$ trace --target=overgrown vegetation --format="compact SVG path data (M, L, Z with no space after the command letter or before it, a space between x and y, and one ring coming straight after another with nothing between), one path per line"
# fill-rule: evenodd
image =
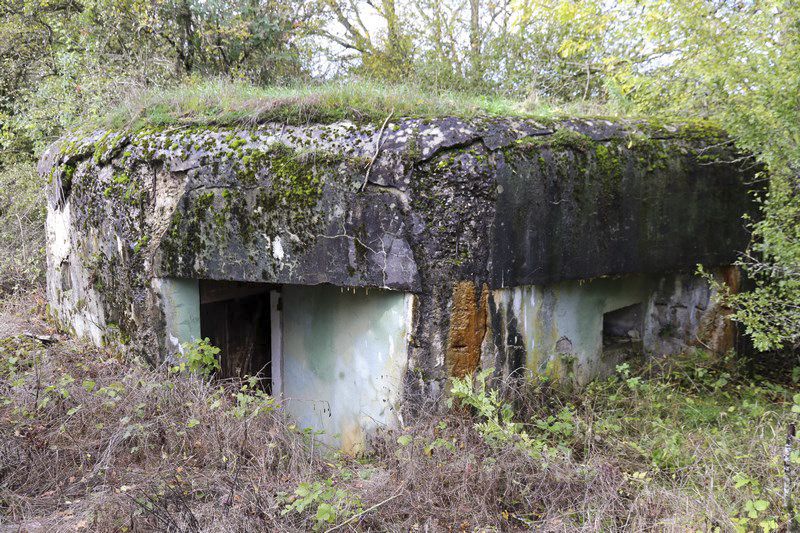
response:
M169 89L152 89L133 94L120 104L120 108L100 118L87 127L125 128L136 129L146 126L162 126L178 124L215 125L237 123L279 122L292 124L321 123L349 120L359 123L367 122L380 123L392 112L399 117L431 117L452 115L466 117L478 115L521 115L540 110L527 110L524 105L500 98L484 98L451 92L434 93L411 85L388 85L370 81L352 81L348 83L329 83L261 88L243 83L217 78Z
M433 415L408 428L376 435L369 453L355 459L320 445L314 433L287 420L279 403L261 391L255 380L217 382L125 360L111 350L99 350L69 339L46 345L28 336L12 335L0 339L0 495L0 511L7 525L62 530L123 531L160 530L187 531L325 530L536 531L772 531L785 526L783 447L787 425L796 419L800 368L763 377L734 357L716 359L700 353L636 368L622 364L612 378L594 383L582 394L562 392L545 380L534 380L503 395L483 385L488 374L454 382L454 408L449 414Z
M732 318L742 323L757 349L763 351L783 349L789 351L800 347L800 197L795 176L789 176L785 170L771 181L770 190L760 200L764 217L756 221L749 221L753 236L752 242L736 263L755 285L751 290L735 293L730 288L719 283L713 283L721 296L734 310Z

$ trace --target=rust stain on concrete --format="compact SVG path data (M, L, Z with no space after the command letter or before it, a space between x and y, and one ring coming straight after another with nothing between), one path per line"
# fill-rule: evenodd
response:
M457 377L462 377L475 371L479 365L481 354L481 348L487 329L488 303L488 288L485 283L479 293L474 283L470 281L462 281L455 284L453 290L452 307L450 317L450 324L446 357L446 363L449 375Z
M731 309L719 303L712 303L711 309L703 316L697 335L697 341L704 347L717 354L724 354L735 347L736 339L736 332L735 325L730 319ZM736 266L722 266L713 274L717 280L727 286L731 293L738 293L741 283L741 272Z
M351 422L342 422L341 441L341 447L344 452L354 457L365 451L365 437L363 428L357 420L352 420Z

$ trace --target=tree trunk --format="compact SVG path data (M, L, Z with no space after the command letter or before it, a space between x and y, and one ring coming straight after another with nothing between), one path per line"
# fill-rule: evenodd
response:
M480 0L470 0L471 17L470 20L470 56L471 78L474 85L481 81L483 72L481 62L481 42L480 19Z
M183 0L178 8L177 19L181 31L180 40L178 44L179 49L178 54L184 70L187 75L193 71L195 58L195 41L193 20L191 7L188 0Z
M403 55L402 44L400 40L399 22L397 17L395 0L382 0L383 12L387 22L387 36L386 51L388 56L393 60L401 62L404 58L400 57Z

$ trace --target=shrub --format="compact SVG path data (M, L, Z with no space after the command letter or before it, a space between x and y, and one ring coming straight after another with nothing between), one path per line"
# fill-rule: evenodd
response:
M18 162L0 170L0 294L27 290L43 286L45 269L45 246L44 223L46 214L43 187L33 162Z

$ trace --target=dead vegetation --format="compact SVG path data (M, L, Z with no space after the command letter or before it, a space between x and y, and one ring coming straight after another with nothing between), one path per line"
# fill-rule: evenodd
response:
M0 531L634 531L764 531L782 527L785 519L780 500L783 478L781 455L784 426L791 418L793 385L772 383L743 375L733 363L700 359L636 373L624 366L613 379L595 385L580 395L562 393L543 380L518 388L516 398L503 399L478 386L461 396L462 408L374 438L370 454L354 459L319 445L312 432L298 427L285 417L279 405L250 381L211 382L126 360L110 350L99 350L68 338L47 345L20 332L32 329L45 334L45 324L15 323L10 317L25 307L6 305L2 323L17 324L16 332L6 328L0 350Z

